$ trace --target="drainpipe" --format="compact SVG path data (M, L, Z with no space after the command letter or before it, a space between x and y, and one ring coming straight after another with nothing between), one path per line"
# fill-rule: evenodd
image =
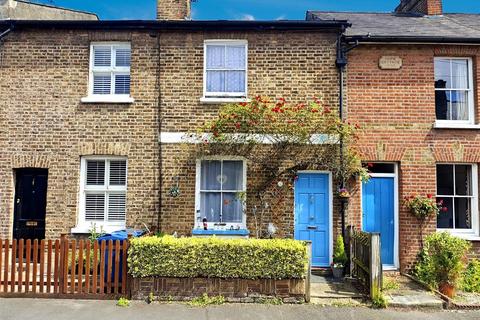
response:
M158 93L157 100L157 113L158 121L157 125L158 129L158 134L159 166L159 201L159 205L157 219L157 223L156 227L158 232L160 232L161 224L161 215L163 202L162 191L163 180L162 159L163 152L162 147L161 137L162 127L162 102L161 81L160 76L161 78L161 32L156 32L157 40L157 51L158 57L157 64L158 62L157 71L157 87Z
M345 69L348 63L347 54L348 52L358 46L358 41L354 44L349 47L346 47L344 41L344 36L345 28L343 28L341 33L338 34L337 39L337 50L336 65L338 69L339 73L339 115L342 121L345 120L343 107L344 103L344 79ZM346 232L346 207L345 202L341 201L341 230L342 236L345 240ZM344 162L344 142L342 137L340 143L340 167L343 168ZM344 188L346 183L345 178L343 172L341 174L340 188Z

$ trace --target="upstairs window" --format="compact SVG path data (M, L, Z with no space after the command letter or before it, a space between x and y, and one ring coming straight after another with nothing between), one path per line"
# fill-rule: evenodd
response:
M127 43L94 43L91 47L90 78L90 96L130 96L130 75L131 53L131 46Z
M81 184L81 204L79 224L84 226L94 224L99 227L110 227L124 227L126 218L127 167L127 159L120 157L83 157L81 164L81 175L82 179Z
M204 97L211 98L221 97L232 98L243 98L247 96L247 42L239 40L220 41L216 40L206 40L204 48Z
M473 89L472 60L469 58L435 58L434 62L435 74L435 92L436 114L437 122L442 123L474 124L474 98Z

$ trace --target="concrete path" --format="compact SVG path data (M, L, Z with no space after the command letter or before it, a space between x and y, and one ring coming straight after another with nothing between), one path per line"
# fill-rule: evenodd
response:
M387 281L396 281L398 288L384 292L389 302L389 307L404 308L413 308L442 309L444 302L432 292L428 291L407 277L398 275L396 276L384 276L384 283Z
M271 319L280 320L314 319L329 320L373 320L377 319L388 320L476 320L480 319L480 311L462 312L448 312L444 311L432 312L385 310L375 310L363 307L347 308L323 307L312 305L283 305L279 306L251 304L228 304L220 306L214 306L203 308L195 308L182 304L154 304L148 305L143 302L134 302L130 307L124 308L115 306L115 301L56 300L36 299L0 299L0 319L5 320L21 319L26 320L58 320L62 319L75 320L85 319L90 320L110 319L119 320L148 320L152 319L165 320L263 320Z

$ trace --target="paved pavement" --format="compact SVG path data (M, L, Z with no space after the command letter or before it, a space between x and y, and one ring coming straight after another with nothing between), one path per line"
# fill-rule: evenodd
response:
M115 306L115 301L56 300L36 299L0 299L0 320L16 319L27 320L58 320L62 319L75 320L85 319L90 320L110 319L119 320L134 320L138 319L145 320L155 319L162 320L246 320L252 319L259 320L273 319L278 320L310 319L333 320L373 320L378 319L389 320L480 320L480 311L460 312L444 311L434 312L383 310L375 310L363 307L347 307L343 308L329 307L323 307L312 305L283 305L279 306L251 304L228 304L220 306L212 306L204 308L196 308L181 304L174 303L170 304L154 304L148 305L143 302L133 302L130 307L124 308Z

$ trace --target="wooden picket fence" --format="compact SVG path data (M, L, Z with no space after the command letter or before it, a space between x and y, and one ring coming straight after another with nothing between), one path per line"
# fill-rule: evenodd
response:
M90 298L105 299L128 295L127 262L128 241L112 240L106 241L70 240L63 236L61 239L51 240L0 239L0 296L5 297L20 296L74 298Z
M356 278L364 287L372 299L378 298L381 294L382 286L382 272L381 251L380 234L376 233L369 233L355 230L351 225L348 229L348 238L350 262L350 273L351 277Z

